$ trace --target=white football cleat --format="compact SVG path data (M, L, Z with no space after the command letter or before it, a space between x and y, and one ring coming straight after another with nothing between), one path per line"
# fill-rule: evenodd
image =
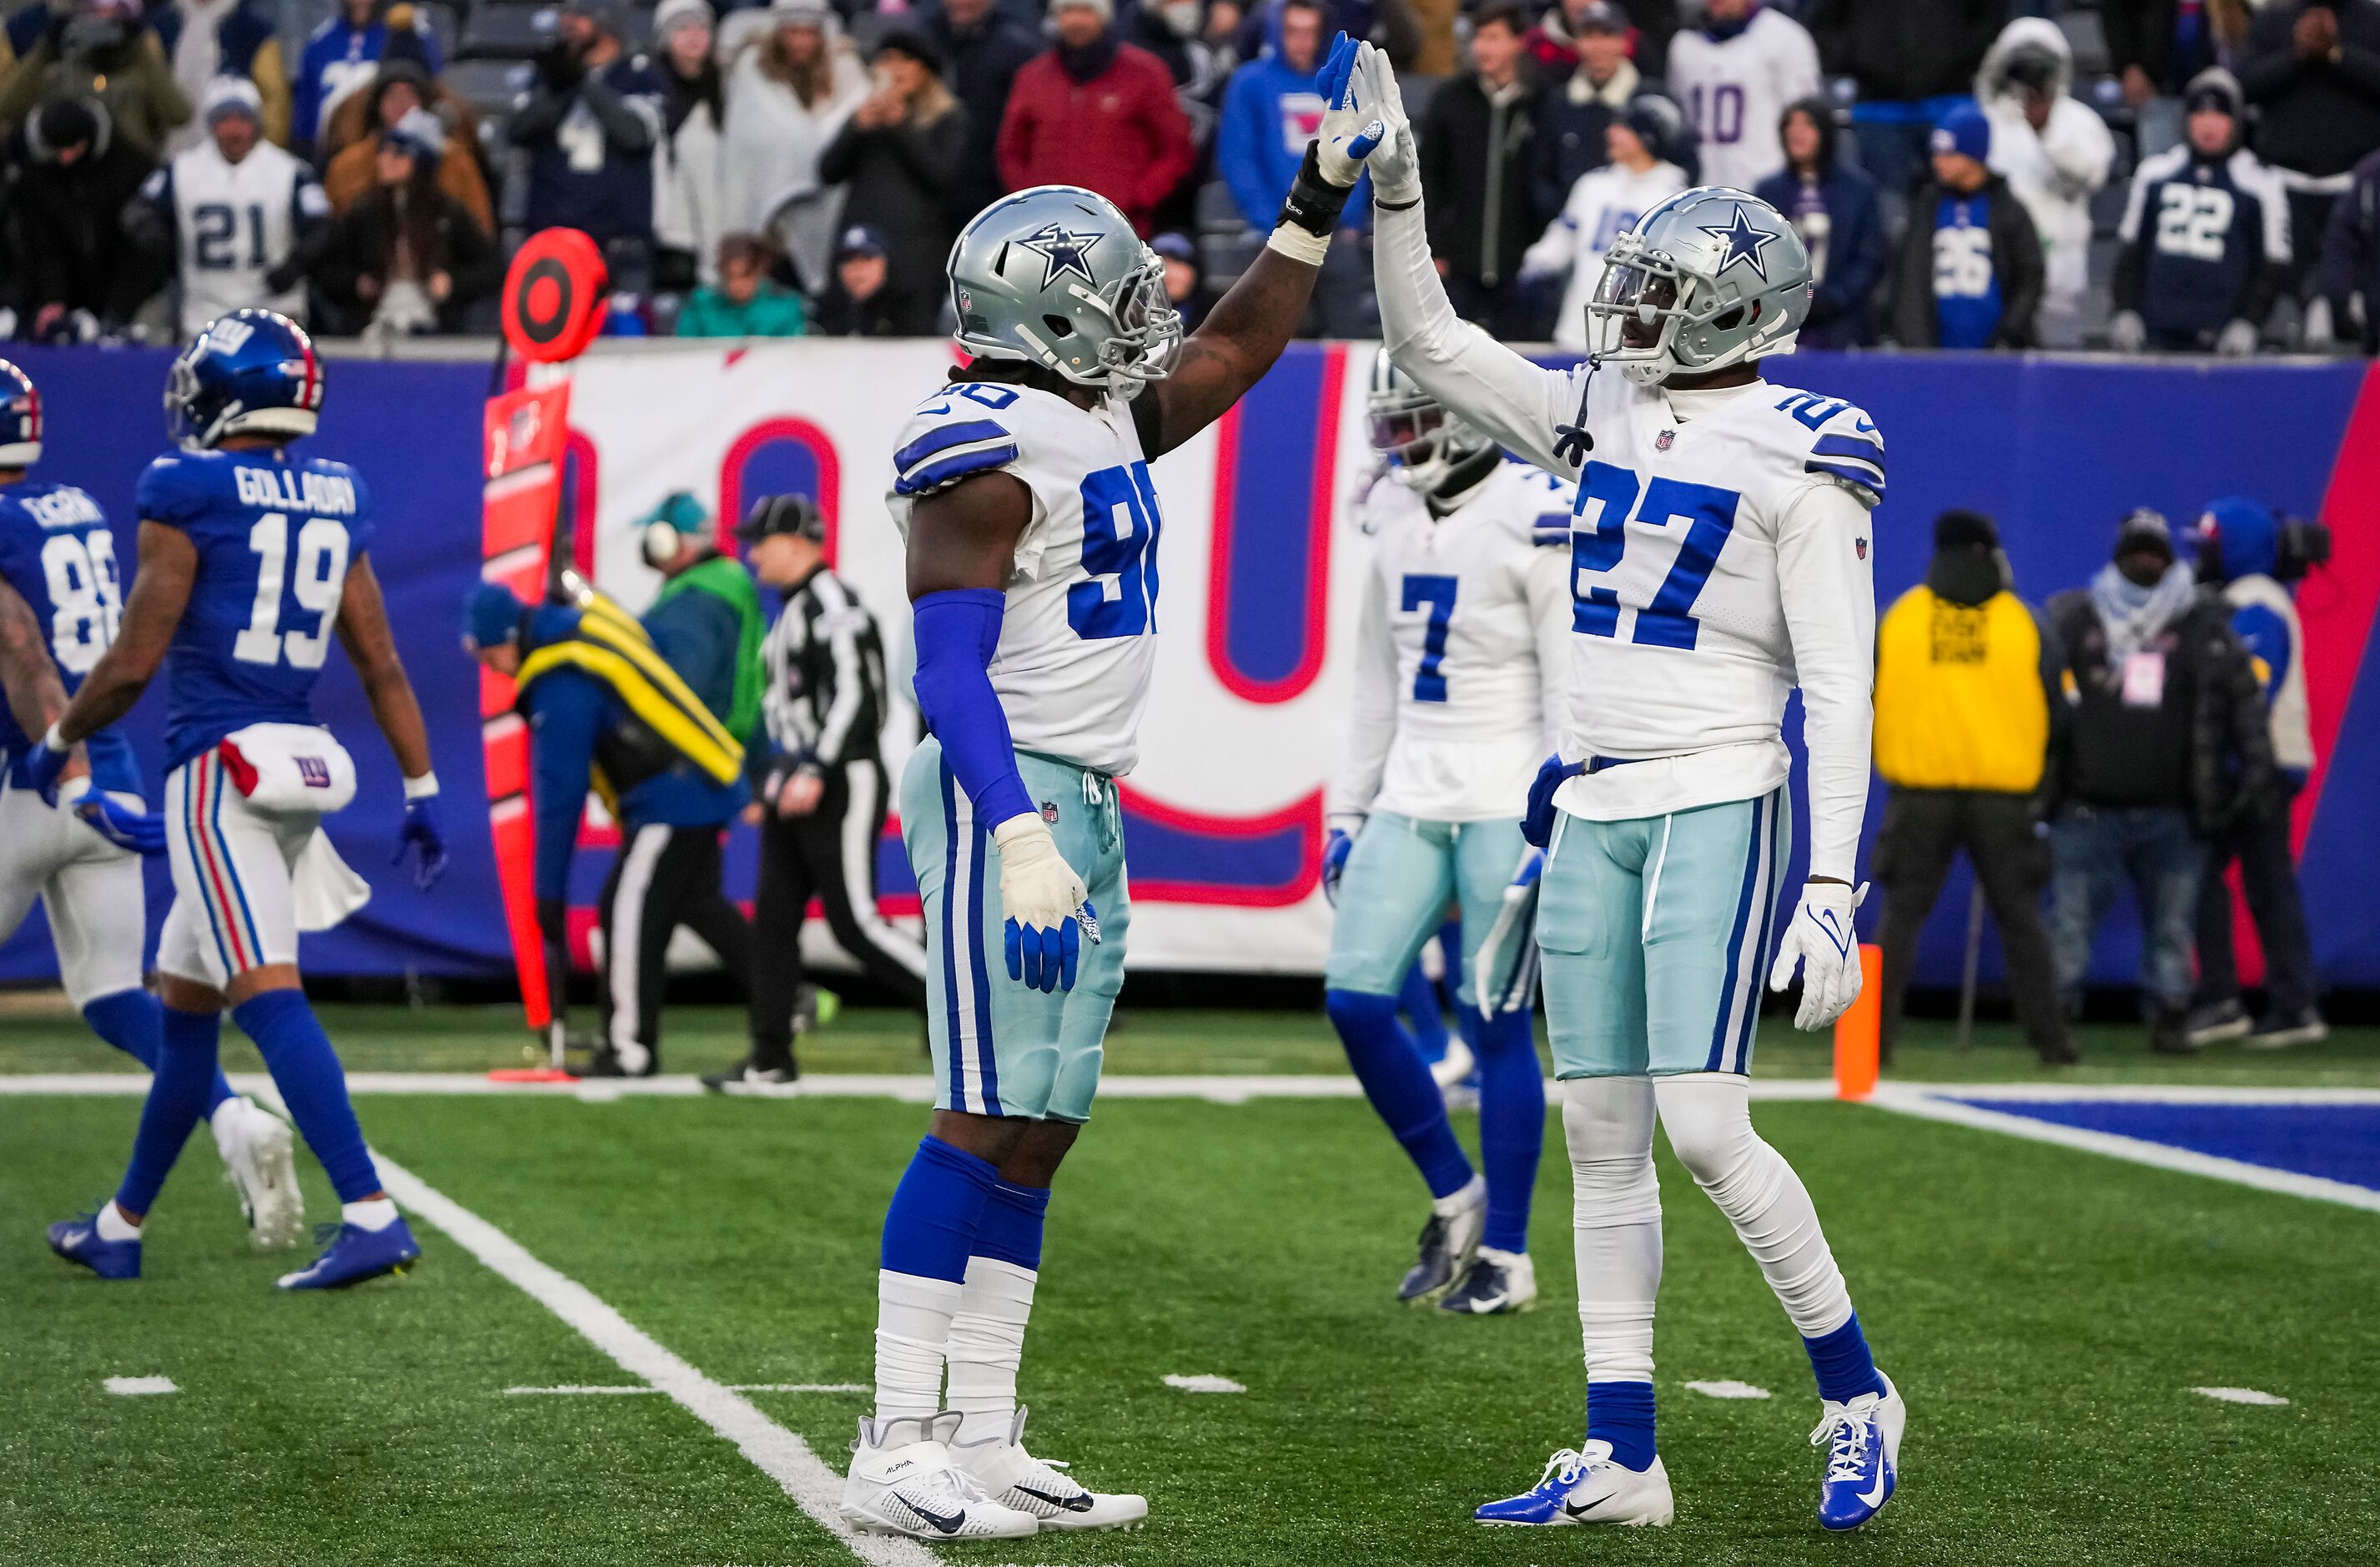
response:
M862 1416L839 1513L859 1533L895 1535L928 1541L983 1538L1016 1538L1037 1534L1041 1524L1034 1514L992 1502L970 1476L954 1464L948 1445L962 1417L954 1411L933 1415L883 1420Z
M1895 1493L1899 1480L1898 1453L1907 1417L1906 1406L1888 1378L1878 1373L1885 1391L1864 1394L1846 1403L1822 1402L1822 1420L1811 1435L1812 1444L1828 1449L1828 1469L1822 1480L1818 1514L1823 1526L1832 1532L1857 1528L1873 1517Z
M289 1124L245 1096L235 1096L217 1107L210 1124L225 1165L225 1178L234 1185L249 1226L251 1245L257 1250L285 1249L298 1243L305 1230L303 1200L294 1168L294 1139Z
M1487 1187L1484 1177L1475 1173L1469 1184L1453 1194L1432 1201L1432 1213L1418 1238L1416 1260L1396 1291L1399 1301L1425 1305L1437 1302L1457 1282L1470 1266L1484 1233L1487 1211Z
M953 1444L952 1457L994 1503L1033 1515L1044 1530L1131 1529L1145 1521L1148 1511L1145 1498L1136 1494L1106 1494L1090 1491L1064 1473L1065 1463L1034 1458L1021 1442L1027 1411L1019 1406L1006 1439L991 1438L977 1442Z
M1477 1248L1471 1265L1454 1287L1438 1303L1440 1310L1467 1315L1493 1315L1526 1313L1534 1308L1538 1294L1532 1259L1527 1254L1508 1252L1482 1245Z
M1673 1521L1674 1503L1665 1467L1657 1454L1645 1471L1633 1471L1613 1461L1609 1441L1585 1442L1583 1451L1560 1450L1552 1455L1537 1486L1519 1496L1481 1505L1475 1512L1475 1522L1492 1525L1551 1526L1595 1524L1631 1526L1666 1526Z

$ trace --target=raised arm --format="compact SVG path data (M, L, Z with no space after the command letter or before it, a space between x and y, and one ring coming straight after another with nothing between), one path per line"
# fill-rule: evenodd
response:
M197 567L197 549L184 531L161 524L143 520L138 531L138 571L114 642L96 663L51 732L67 745L77 744L129 712L161 665L188 602Z

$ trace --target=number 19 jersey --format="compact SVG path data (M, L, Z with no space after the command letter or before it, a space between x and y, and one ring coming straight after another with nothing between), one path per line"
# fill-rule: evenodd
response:
M347 465L325 459L293 459L285 449L176 452L154 461L137 484L136 504L140 519L181 529L199 552L190 595L168 653L167 767L176 768L236 731L259 723L314 723L310 693L327 656L348 565L364 553L370 532L369 497L361 480Z
M889 505L905 541L916 501L978 472L1007 472L1030 492L1031 517L1016 547L999 642L989 674L1017 747L1113 776L1128 772L1137 760L1136 729L1149 696L1157 631L1159 504L1129 403L1111 397L1090 410L1046 391L1002 383L949 384L915 412L898 438Z
M72 486L28 481L0 487L0 577L30 607L67 695L74 694L115 638L122 609L121 580L112 535L102 509L85 492ZM85 744L96 786L104 792L140 793L138 770L128 742L111 727L91 735ZM0 752L12 774L31 743L5 701L0 701Z

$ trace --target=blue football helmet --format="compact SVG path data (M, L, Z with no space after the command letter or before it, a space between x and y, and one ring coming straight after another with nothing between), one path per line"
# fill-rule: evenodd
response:
M169 437L186 448L207 449L232 434L259 433L298 437L313 434L323 396L323 367L308 334L294 322L270 310L247 307L217 319L177 357L170 370L164 398Z
M42 454L43 418L40 394L29 375L14 363L0 358L0 468L26 468L39 461Z

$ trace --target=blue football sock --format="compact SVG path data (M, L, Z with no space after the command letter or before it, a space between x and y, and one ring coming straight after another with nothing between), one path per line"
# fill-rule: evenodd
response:
M922 1139L891 1201L882 1232L880 1266L887 1271L962 1283L991 1193L998 1183L997 1168L989 1162L929 1136Z
M1436 986L1417 960L1409 969L1396 1002L1407 1020L1411 1039L1427 1063L1442 1060L1447 1051L1448 1032Z
M128 1214L148 1214L187 1140L207 1110L210 1085L221 1080L217 1061L221 1014L214 1013L193 1014L162 1007L152 1087L143 1106L130 1161L115 1200Z
M972 1247L972 1254L1038 1271L1046 1212L1050 1196L1050 1189L1031 1187L996 1179L987 1197Z
M1535 1043L1532 1014L1517 1010L1482 1020L1477 1049L1480 1066L1480 1143L1488 1195L1483 1245L1508 1252L1525 1252L1532 1197L1542 1148L1546 1108L1545 1087Z
M1352 1066L1369 1101L1423 1174L1433 1197L1444 1197L1461 1190L1473 1179L1473 1168L1451 1131L1440 1092L1426 1063L1396 1022L1396 998L1333 989L1326 993L1326 1011L1341 1037Z
M1804 1339L1822 1399L1843 1403L1868 1392L1882 1393L1886 1388L1876 1367L1855 1313L1843 1326L1819 1337Z
M1650 1381L1590 1381L1587 1391L1586 1439L1609 1441L1615 1462L1638 1473L1647 1469L1657 1454L1654 1387Z
M348 1098L342 1063L300 990L291 989L263 991L232 1009L233 1019L256 1045L298 1129L324 1169L342 1204L362 1200L380 1190L381 1184Z
M154 1073L161 1046L163 1009L157 998L145 990L132 989L100 998L83 1008L83 1015L94 1033L106 1042L130 1055ZM218 1066L204 1111L209 1116L233 1093Z

